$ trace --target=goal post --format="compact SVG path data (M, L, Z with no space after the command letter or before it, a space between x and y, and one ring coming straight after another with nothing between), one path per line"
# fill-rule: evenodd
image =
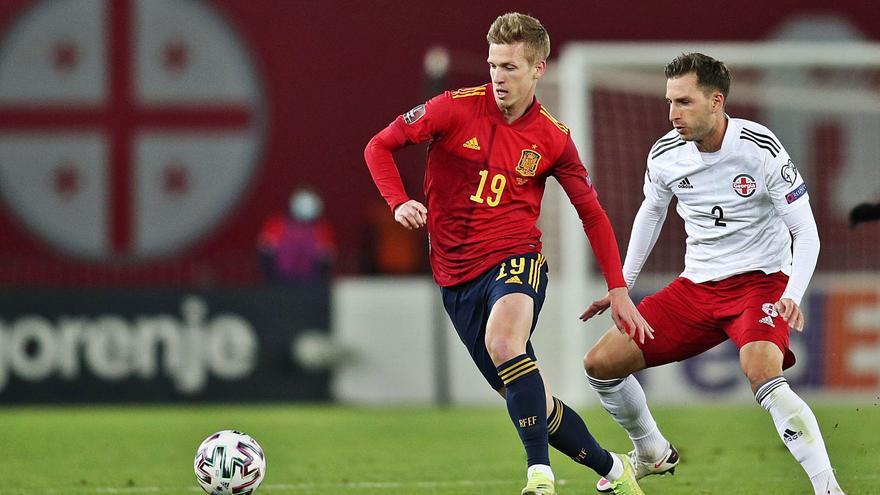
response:
M854 231L846 224L846 210L861 201L880 201L880 44L863 42L786 42L730 43L690 42L633 43L576 42L566 45L548 73L548 81L539 86L540 99L569 127L574 141L591 175L617 234L623 257L634 217L641 200L646 155L652 144L670 129L665 100L664 65L683 52L702 52L726 63L732 74L732 84L726 113L763 123L779 137L810 186L811 203L822 235L822 253L812 288L826 279L840 280L841 275L880 293L880 260L872 253L880 238L878 227ZM555 301L538 326L554 326L559 335L549 347L559 349L559 376L554 377L555 386L574 400L591 400L581 376L570 374L585 349L611 324L607 316L585 329L576 317L590 301L605 294L605 282L584 239L581 223L560 188L548 188L540 224L554 279L551 289ZM683 270L685 239L682 222L674 211L670 211L662 234L638 282L635 293L640 296L658 289Z

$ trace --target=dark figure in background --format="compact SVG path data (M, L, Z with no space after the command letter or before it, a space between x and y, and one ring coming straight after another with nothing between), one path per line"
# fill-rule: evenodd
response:
M850 211L849 218L851 227L855 227L857 224L880 219L880 203L869 203L862 203L856 206Z
M258 240L258 250L265 279L272 285L289 285L303 283L325 283L329 278L336 250L334 235L329 223L322 218L323 202L312 188L302 187L295 190L290 197L288 213L275 215L267 219L262 228Z

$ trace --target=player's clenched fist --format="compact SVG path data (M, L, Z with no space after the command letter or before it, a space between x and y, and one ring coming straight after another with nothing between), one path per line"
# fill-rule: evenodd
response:
M409 200L395 208L394 213L394 220L409 230L420 228L426 225L427 219L427 210L425 206L416 200Z

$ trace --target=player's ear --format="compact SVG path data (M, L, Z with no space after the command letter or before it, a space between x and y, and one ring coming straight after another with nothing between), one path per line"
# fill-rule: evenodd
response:
M533 69L533 75L534 79L538 79L542 77L546 70L546 60L539 60L534 64Z
M713 95L713 111L722 111L724 106L725 99L722 93L716 91Z

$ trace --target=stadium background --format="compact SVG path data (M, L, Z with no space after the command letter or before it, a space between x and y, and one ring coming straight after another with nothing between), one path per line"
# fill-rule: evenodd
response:
M0 5L0 288L0 404L42 402L226 400L225 386L243 385L240 399L415 403L491 401L436 306L436 293L421 262L404 275L382 274L369 258L381 204L362 160L363 147L375 131L437 90L479 84L486 80L484 32L495 15L513 9L538 16L552 33L551 73L560 50L571 41L760 41L774 39L879 39L880 27L870 3L855 1L704 2L696 9L673 2L607 2L586 6L579 2L442 2L415 2L71 1L1 0ZM841 321L804 337L802 344L815 358L797 374L801 383L818 393L871 397L880 387L877 226L848 229L844 209L859 202L880 199L876 162L848 196L835 189L849 141L838 126L814 128L815 152L799 167L807 176L824 244L817 275L820 302L807 304L817 321ZM321 194L339 249L329 284L279 288L265 286L256 254L256 240L266 217L285 210L290 192L303 183L313 185ZM598 95L596 113L611 119L633 119L617 127L595 127L595 163L588 164L624 247L638 202L644 152L666 127L663 103L640 95L633 111L619 95ZM688 398L748 398L727 348L685 369ZM576 403L591 400L577 369L582 349L566 349L566 340L547 335L544 365ZM646 272L662 278L681 269L681 222L672 219ZM410 194L420 199L424 148L414 147L397 155ZM439 46L450 56L445 77L425 76L425 54ZM877 71L867 72L867 91L880 92L880 78ZM761 117L759 109L744 103L738 115ZM852 310L861 316L853 327L844 321ZM606 324L597 322L588 328L593 339ZM671 399L657 379L649 388ZM843 337L822 333L829 328L845 328ZM555 113L551 88L545 101Z

